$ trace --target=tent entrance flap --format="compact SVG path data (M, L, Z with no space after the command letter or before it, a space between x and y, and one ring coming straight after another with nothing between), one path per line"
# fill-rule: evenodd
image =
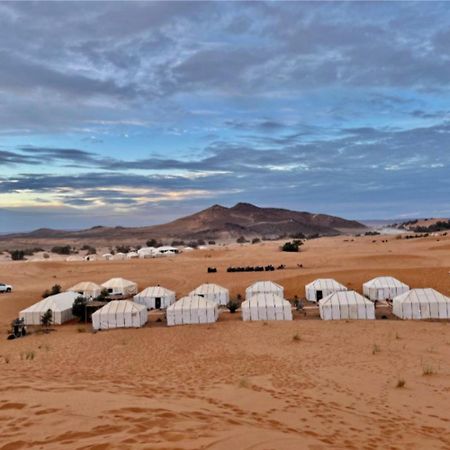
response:
M316 301L318 301L322 299L323 297L323 291L321 290L317 290L316 293Z
M155 309L160 309L161 307L161 299L160 297L156 297L155 300Z

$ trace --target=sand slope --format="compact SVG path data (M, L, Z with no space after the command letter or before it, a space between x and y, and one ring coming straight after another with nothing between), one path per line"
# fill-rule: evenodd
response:
M49 449L265 449L450 449L450 327L450 323L386 321L329 323L301 318L289 323L244 323L229 315L223 315L217 324L168 328L153 321L142 330L118 330L94 334L78 332L78 324L63 326L48 335L35 335L15 341L0 340L0 449L44 448ZM57 282L66 287L85 279L100 282L113 276L122 276L138 282L141 288L159 282L183 295L200 283L208 280L229 287L233 293L242 292L250 282L263 278L260 274L226 274L223 269L230 265L285 263L288 269L267 274L264 278L283 283L289 296L303 295L304 284L319 276L331 276L360 290L362 282L376 275L391 274L414 286L431 286L448 295L450 291L450 240L427 239L402 241L377 237L345 242L343 238L328 238L309 242L301 254L280 254L275 243L198 252L156 260L82 263L51 262L39 263L5 263L1 265L1 276L16 287L14 294L0 296L0 324L4 330L19 309L34 302L42 291ZM208 265L219 267L219 273L206 275ZM406 380L405 388L396 388L398 380ZM297 333L301 340L292 340Z

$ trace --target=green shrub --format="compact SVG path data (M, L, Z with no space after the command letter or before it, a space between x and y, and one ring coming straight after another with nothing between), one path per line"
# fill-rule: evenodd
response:
M230 312L231 313L235 313L239 307L240 306L238 302L235 302L231 300L226 304L226 306Z
M52 253L63 255L70 255L72 251L70 244L65 246L54 246L51 250Z
M11 256L11 259L14 261L24 260L25 258L25 252L22 250L14 250L9 252Z

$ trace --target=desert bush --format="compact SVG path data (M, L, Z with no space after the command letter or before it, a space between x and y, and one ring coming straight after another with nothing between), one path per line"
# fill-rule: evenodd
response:
M235 313L239 307L240 306L238 302L235 302L231 300L226 304L227 309L231 312L229 313Z
M381 349L379 345L377 344L373 344L372 350L372 354L374 355L382 351L381 350Z
M159 247L163 245L162 242L157 241L157 240L152 238L152 239L147 240L146 244L148 248L149 247Z
M43 291L45 292L42 294L42 298L46 298L52 295L56 295L60 293L61 293L62 289L60 285L59 284L54 284L50 290Z
M253 238L251 242L252 244L256 244L261 242L261 239L259 238Z
M70 245L67 245L63 246L56 246L52 247L51 252L56 254L65 255L70 255L72 251L71 247Z
M25 258L25 252L22 250L13 250L9 252L11 256L11 259L14 261L24 260Z
M422 367L422 372L423 376L428 376L436 374L436 371L431 364L424 364Z
M81 247L82 252L83 251L87 251L87 255L92 255L97 254L97 251L95 247L86 244Z
M116 247L116 251L119 253L126 253L130 252L131 249L130 246L126 245L119 245L117 246Z
M78 326L77 328L77 332L80 333L84 333L86 332L86 328L83 326Z
M294 241L286 242L285 242L281 248L282 251L287 252L297 252L299 251L299 247L304 244L299 240L292 240Z
M292 339L294 342L298 342L301 341L301 337L298 332L294 334Z
M243 236L241 236L235 240L237 241L235 242L240 243L245 243L250 242Z
M108 289L104 288L105 289L102 289L100 294L95 298L95 301L108 301L109 299L109 294Z
M208 243L210 245L215 245L216 243L216 241L214 240L209 240Z
M397 380L396 388L404 388L406 384L406 381L403 379L401 378Z

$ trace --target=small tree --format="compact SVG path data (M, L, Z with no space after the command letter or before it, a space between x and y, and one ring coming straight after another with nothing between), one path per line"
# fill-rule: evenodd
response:
M87 299L82 296L80 296L75 299L73 304L72 307L72 315L78 318L80 322L84 320L85 318Z
M301 245L303 245L302 241L298 240L294 240L290 242L285 242L281 248L282 251L287 252L298 252Z
M41 324L43 328L47 331L48 331L48 329L53 322L53 314L51 310L49 308L41 317Z
M243 236L239 236L241 237L237 238L236 242L239 243L245 243L250 242Z
M54 246L51 250L52 253L54 253L62 255L70 255L72 251L72 249L70 245L65 245L67 246Z
M14 251L10 251L11 259L14 261L24 260L25 258L25 252L21 250L12 250Z
M158 247L160 246L157 240L152 238L153 239L149 239L146 243L147 247Z
M105 289L102 289L100 294L95 298L95 301L109 301L109 294L108 289L104 288Z
M230 312L231 313L235 313L239 307L240 306L238 302L235 302L231 300L226 304L226 306Z

